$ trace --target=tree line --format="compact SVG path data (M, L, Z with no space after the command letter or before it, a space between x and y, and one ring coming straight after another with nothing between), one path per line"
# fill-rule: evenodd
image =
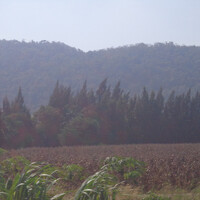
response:
M86 80L83 84L82 87L78 92L72 91L71 87L67 87L57 82L46 106L41 106L32 116L24 103L24 99L20 88L14 101L10 102L7 97L4 98L2 108L0 114L0 146L6 148L14 148L32 146L48 146L75 145L117 144L148 143L177 143L200 142L200 92L197 91L195 94L191 94L191 90L181 94L177 94L173 90L168 98L164 98L162 88L157 92L149 91L144 87L142 93L131 96L129 92L125 92L121 87L118 81L112 89L108 83L106 78L99 85L96 90L88 89Z
M107 76L110 85L114 86L117 80L124 80L121 84L122 88L131 92L131 94L140 93L144 86L148 86L148 89L158 92L160 87L163 87L163 94L168 95L173 89L179 94L184 92L191 88L194 93L200 88L200 46L180 46L171 42L167 43L156 43L152 45L143 44L143 43L115 48L105 49L94 51L85 52L71 47L63 43L43 41L39 42L21 42L14 40L8 41L4 40L0 40L0 102L2 102L5 95L10 99L14 99L19 86L23 87L23 94L26 101L26 105L34 112L39 109L40 105L47 105L53 87L58 79L63 85L70 85L73 91L82 87L82 83L87 79L87 85L89 89L98 87L99 83Z

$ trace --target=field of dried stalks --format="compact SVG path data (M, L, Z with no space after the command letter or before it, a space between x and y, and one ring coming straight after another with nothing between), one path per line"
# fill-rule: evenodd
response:
M67 147L45 148L29 148L18 150L12 150L5 154L3 159L9 157L17 156L19 155L24 157L31 161L43 161L48 162L54 165L61 166L64 164L78 164L84 167L87 173L91 174L98 170L102 160L109 156L115 156L132 157L138 160L146 162L146 171L139 181L139 185L143 187L145 191L152 189L160 189L166 185L170 185L181 188L188 189L192 189L200 184L200 144L138 144L136 145L130 145L86 146Z

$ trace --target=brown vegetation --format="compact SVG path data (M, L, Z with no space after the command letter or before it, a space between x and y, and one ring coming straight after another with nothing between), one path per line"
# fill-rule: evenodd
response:
M99 169L100 166L103 159L109 156L119 156L132 157L146 163L146 171L139 181L139 185L143 186L145 191L152 189L160 189L166 185L171 185L177 187L188 189L192 189L198 185L200 181L200 144L151 144L143 145L139 144L137 145L119 145L85 146L67 147L45 148L30 148L18 150L12 150L5 154L4 158L18 155L23 156L32 161L46 161L57 166L61 166L64 164L78 164L84 167L89 175L91 174ZM1 156L0 160L3 159Z

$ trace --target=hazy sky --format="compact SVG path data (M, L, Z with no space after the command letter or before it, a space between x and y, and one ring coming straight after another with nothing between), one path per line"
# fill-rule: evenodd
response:
M0 39L13 39L29 41L31 40L38 41L42 40L55 41L60 41L72 46L86 51L90 50L106 48L138 43L145 43L152 44L156 42L165 42L172 41L177 44L196 45L200 45L200 0L0 0Z

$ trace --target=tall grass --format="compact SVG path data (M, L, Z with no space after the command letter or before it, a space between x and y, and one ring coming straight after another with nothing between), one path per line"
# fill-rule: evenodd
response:
M122 176L123 174L124 179L130 179L134 181L141 175L144 170L144 164L131 158L112 157L108 157L104 162L104 164L100 171L91 176L87 179L85 181L77 192L75 196L74 200L115 200L118 190L118 186L123 182L120 182L116 175L116 173L121 173Z
M49 165L32 163L26 167L25 168L21 174L17 173L13 179L9 177L6 181L2 178L1 184L0 187L0 199L5 200L47 200L52 199L56 200L61 199L64 195L64 193L53 197L48 197L47 192L59 179L54 178L53 174L54 175L55 171L50 174L44 174L45 170L50 167L48 166Z
M60 180L59 178L55 178L55 174L59 175L58 171L54 168L44 163L39 164L35 163L31 163L26 166L21 173L12 174L10 178L5 179L5 173L0 171L0 199L3 200L60 200L64 197L65 193L63 193L50 197L47 192L51 189L52 186ZM74 200L115 200L118 191L118 187L123 181L128 179L135 180L142 174L144 164L131 158L112 157L108 158L104 161L104 164L99 171L85 180L75 195ZM65 166L68 179L72 181L74 176L78 174L81 176L82 172L82 168L76 165L68 165L70 166ZM4 161L5 166L9 167L8 171L13 170L13 167L10 166L12 160L16 169L19 163L18 160L25 162L22 158L17 158ZM120 177L117 175L120 174ZM123 180L121 179L123 176Z
M87 179L86 179L77 192L75 196L74 200L89 200L87 199L94 200L102 200L102 199L106 200L111 199L115 199L115 198L117 191L116 179L104 170L100 170L100 171L91 176Z

